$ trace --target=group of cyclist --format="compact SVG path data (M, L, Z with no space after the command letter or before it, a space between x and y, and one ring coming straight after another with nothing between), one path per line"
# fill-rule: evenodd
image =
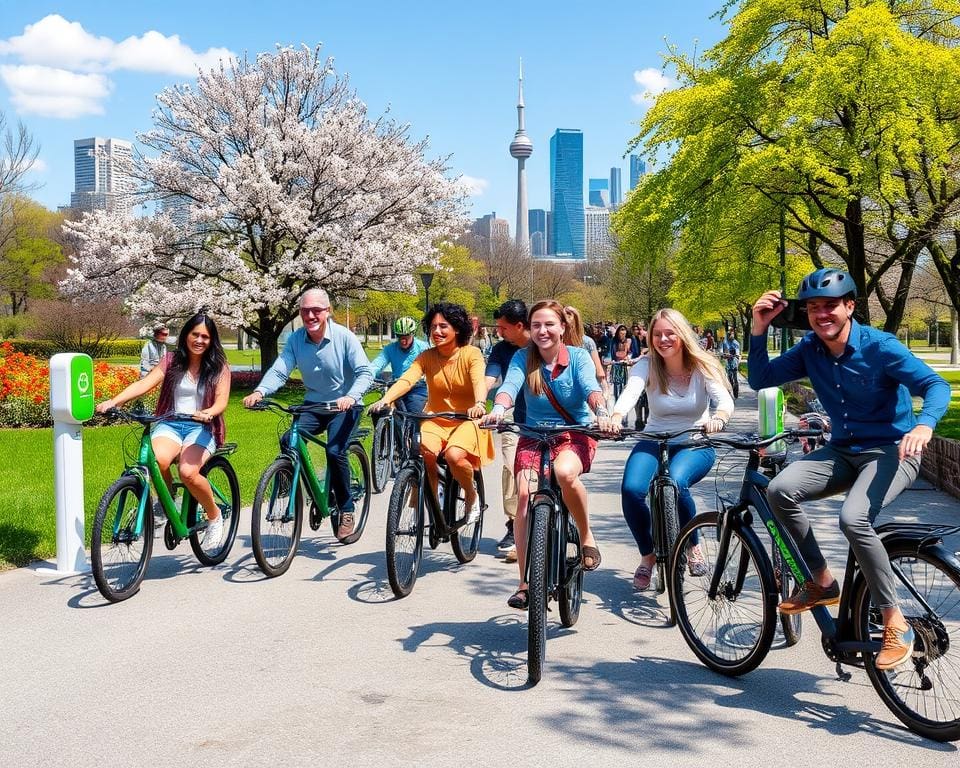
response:
M465 493L468 515L478 513L472 472L493 461L495 451L490 427L508 418L523 424L596 425L598 432L615 436L643 393L650 407L646 430L658 432L697 428L708 434L723 430L733 414L741 347L733 331L711 352L681 313L665 308L654 313L648 327L616 328L604 350L587 334L577 310L547 299L528 308L520 300L505 301L494 313L499 340L485 358L476 342L476 324L461 305L442 302L429 307L420 325L430 344L417 337L418 321L405 316L394 323L395 340L370 364L356 335L332 320L329 295L316 287L302 293L299 311L304 326L290 336L282 352L244 403L249 408L281 386L296 368L302 373L307 403L336 403L334 413L301 415L300 428L315 434L326 431L333 500L341 511L338 539L350 534L354 523L345 448L375 375L389 365L395 381L369 410L376 413L398 401L407 411L464 413L469 420L433 419L422 424L420 448L432 487L437 489L437 463L441 455ZM884 619L884 637L876 667L889 670L910 658L914 636L898 607L889 561L872 524L878 513L916 479L922 452L949 403L950 385L890 335L855 321L856 289L850 274L825 267L803 278L798 294L813 330L771 362L765 341L769 324L788 304L779 291L766 291L754 304L748 379L754 390L808 377L833 423L832 441L788 466L769 485L771 509L795 539L814 576L780 606L782 613L795 613L838 602L839 590L799 504L847 491L839 522L852 547ZM101 413L161 386L158 410L192 414L192 421L154 424L151 442L166 479L172 462L179 459L181 481L203 506L210 521L206 537L219 537L218 510L200 468L225 435L223 416L229 394L230 372L213 320L199 313L184 324L175 347L142 379L96 407ZM525 581L526 503L538 466L535 442L503 433L501 441L503 503L508 531L498 547L519 564L519 585L507 601L512 608L526 608L529 597ZM596 439L572 430L552 442L555 477L580 534L583 570L594 571L602 562L591 524L582 474L589 471L597 446ZM632 578L635 590L649 589L654 561L647 491L657 465L656 447L648 441L638 441L626 462L621 487L622 513L636 542L640 560ZM671 445L669 470L679 489L679 521L686 524L696 512L690 488L707 474L716 460L712 447L689 440ZM629 365L629 375L610 408L600 352ZM695 542L687 550L687 564L694 576L706 566ZM914 415L911 396L924 398L919 416Z

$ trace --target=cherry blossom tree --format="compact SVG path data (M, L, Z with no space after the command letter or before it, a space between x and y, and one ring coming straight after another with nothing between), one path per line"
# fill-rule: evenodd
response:
M278 334L296 313L296 302L305 289L320 285L334 297L366 289L415 291L414 271L437 262L436 244L457 234L462 225L463 186L447 177L445 161L425 159L426 141L411 141L408 128L382 116L374 120L329 59L322 60L319 48L285 48L199 74L196 86L180 85L159 93L154 128L138 139L156 153L136 159L136 173L143 182L144 195L158 202L156 215L138 220L121 212L96 212L66 226L77 247L76 265L61 287L74 295L125 296L129 310L141 317L175 318L204 306L231 325L243 328L260 343L262 366L276 358Z

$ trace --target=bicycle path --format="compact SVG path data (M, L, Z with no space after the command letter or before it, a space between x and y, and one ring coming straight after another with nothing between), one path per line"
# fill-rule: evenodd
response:
M247 766L266 762L290 766L448 766L466 761L515 765L761 765L788 758L792 767L858 765L881 754L885 763L941 767L956 762L956 747L926 741L901 728L858 669L850 682L839 682L821 651L814 623L807 618L801 642L794 648L775 647L760 668L740 679L726 679L702 667L673 628L665 627L666 596L633 593L630 581L639 556L620 514L619 481L631 443L602 443L586 486L604 564L585 578L585 602L577 626L563 631L552 613L543 681L536 688L526 688L526 617L504 605L516 584L516 569L493 555L503 531L499 500L499 464L485 470L489 501L481 553L473 563L459 566L446 545L427 553L415 590L407 599L394 600L387 583L383 546L387 492L374 497L368 528L360 542L347 548L336 543L328 529L306 533L288 574L265 580L249 550L249 515L243 519L237 545L225 564L212 570L197 566L187 543L168 553L158 538L142 592L120 605L106 605L88 577L54 578L26 568L0 574L0 765L21 766ZM913 490L903 494L884 517L960 522L959 502L935 490ZM845 546L836 524L837 500L811 505L811 515L835 572L841 572ZM756 429L756 398L745 388L731 427ZM700 510L712 504L713 482L708 478L694 489Z

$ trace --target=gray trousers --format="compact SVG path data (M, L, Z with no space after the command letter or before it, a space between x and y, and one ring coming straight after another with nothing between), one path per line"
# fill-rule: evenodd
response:
M826 562L817 543L808 519L799 506L802 502L831 496L847 491L847 496L840 511L839 525L855 554L871 592L874 604L881 608L897 606L895 577L885 550L872 525L880 511L913 483L919 473L919 459L910 457L900 462L897 445L888 445L857 452L829 444L790 464L770 482L767 494L768 500L776 518L789 532L810 569L815 572L825 567Z

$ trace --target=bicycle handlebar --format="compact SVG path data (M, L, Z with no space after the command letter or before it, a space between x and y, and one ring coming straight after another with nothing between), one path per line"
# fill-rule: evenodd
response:
M294 415L310 412L329 414L342 412L337 406L335 401L328 401L316 403L304 403L300 405L288 406L278 401L267 398L264 398L259 401L250 407L250 410L260 411L275 410ZM361 409L365 407L362 403L356 402L350 409Z
M490 429L499 432L512 432L525 435L529 437L546 440L553 436L567 432L577 432L598 439L620 439L620 436L612 433L603 432L594 426L561 424L557 425L529 425L512 422L502 422L495 424L488 424L480 425L482 429Z
M820 437L824 431L820 429L788 429L764 439L755 434L734 434L727 436L720 434L706 435L706 440L711 443L719 444L742 450L754 450L769 446L778 441L795 442L801 438L810 437Z
M464 421L471 421L474 419L465 413L451 412L438 412L432 413L407 411L399 407L391 406L394 410L395 414L404 418L409 418L422 421L437 418L443 418L454 419Z
M628 436L652 442L662 442L688 434L696 434L703 435L705 434L702 426L670 432L653 432L641 430L621 429L620 434L626 437Z
M167 421L194 421L193 414L180 412L171 411L164 414L154 414L133 410L124 410L117 407L113 407L102 414L112 419L137 422L144 425Z

